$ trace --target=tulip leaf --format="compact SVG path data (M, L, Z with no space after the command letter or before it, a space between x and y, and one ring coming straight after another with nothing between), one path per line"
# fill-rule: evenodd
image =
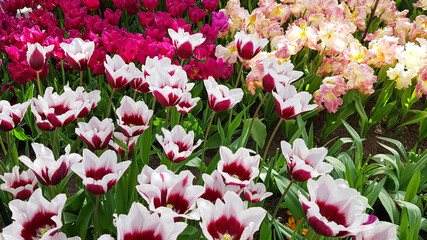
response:
M419 134L419 139L420 141L427 137L427 119L424 119L420 121Z
M124 150L126 156L129 152L129 149L127 145L123 142L113 135L113 141L117 144L118 144L120 148Z
M86 236L89 228L89 224L92 218L91 217L95 209L94 201L88 200L86 203L81 209L74 225L74 230L72 235L74 236L76 235L80 236L81 239L86 239ZM85 194L88 195L90 194Z
M259 147L262 148L264 147L267 134L266 127L259 118L255 118L253 125L250 131L250 135ZM251 123L252 119L247 119L245 120L244 121L244 125L249 127L249 126Z
M198 239L200 233L198 229L193 226L189 225L188 225L180 235L178 236L177 240L195 239Z
M21 141L25 141L32 140L32 138L28 137L25 133L23 129L20 127L18 127L16 128L11 131L10 132L11 135L16 137L17 139Z
M384 188L380 190L379 197L379 198L381 202L389 216L393 224L398 224L399 220L399 211L396 206L392 198L391 197Z
M410 181L406 190L406 192L404 200L408 202L413 202L414 199L418 191L419 185L420 187L421 173L419 168L418 168L413 175Z

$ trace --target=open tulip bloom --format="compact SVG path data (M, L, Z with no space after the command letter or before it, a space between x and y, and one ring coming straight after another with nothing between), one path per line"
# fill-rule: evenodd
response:
M205 40L202 33L191 34L187 32L183 31L185 30L181 28L179 28L177 33L172 29L168 29L169 34L172 39L176 52L179 58L185 60L185 59L189 59L193 54L195 47L196 47L202 44Z
M85 92L83 87L77 87L76 91L75 92L77 95L77 101L81 101L83 105L83 107L81 111L77 114L77 118L83 118L87 116L97 105L97 103L101 100L101 96L100 95L101 91L99 90L94 90L90 92ZM66 91L73 91L68 87L64 87L65 92Z
M27 49L28 47L27 54L27 61L29 66L36 72L41 72L47 63L50 55L50 52L54 49L54 45L51 45L46 47L42 46L38 43L33 44L29 43L27 43Z
M147 126L153 114L153 110L148 109L148 106L142 101L138 101L136 102L131 98L127 96L124 96L121 101L121 105L116 111L117 117L117 123L123 133L127 137L133 137L143 133L149 126Z
M31 170L24 171L21 173L19 173L19 166L14 166L11 173L4 173L4 175L0 175L0 179L2 179L4 183L0 185L1 190L9 192L14 198L24 200L28 199L36 188L38 182L35 175Z
M256 203L261 201L273 195L273 193L269 192L266 191L266 188L264 184L260 182L259 182L255 184L252 180L244 189L244 193L246 197L247 200L252 203Z
M178 112L179 112L182 114L187 114L196 106L200 99L200 97L192 98L191 93L189 92L185 92L181 98L178 104L176 105L175 106Z
M289 120L294 118L302 113L310 111L318 107L316 104L309 104L312 97L310 93L304 91L297 93L296 88L292 85L288 85L284 86L280 83L276 83L276 90L272 92L275 100L275 108L278 115L281 119Z
M114 151L110 150L105 151L99 158L93 153L87 149L83 149L83 162L75 164L71 167L72 171L76 173L83 181L83 183L88 190L90 192L95 195L105 194L109 190L116 184L131 163L131 161L126 161L117 163L117 155Z
M396 225L393 224L388 222L380 222L373 227L373 228L359 233L355 236L353 236L352 240L378 240L382 239L393 240L397 240L397 230Z
M77 71L84 71L88 68L88 63L94 51L95 47L95 43L91 41L86 42L84 41L80 38L74 38L71 43L67 44L68 43L61 43L60 46L64 51L66 55L68 61L73 69Z
M134 63L126 64L122 58L117 54L112 58L108 55L106 55L106 60L104 63L106 75L108 82L112 88L117 89L121 89L127 86L134 78L136 73ZM132 65L132 67L129 66Z
M309 179L307 183L308 192L310 197L309 200L299 191L299 198L301 203L309 224L316 233L324 236L333 237L343 237L351 235L355 235L362 231L372 229L378 220L376 216L365 213L367 205L360 199L360 193L356 190L349 187L348 182L343 179L338 179L334 180L330 175L323 175L316 181Z
M78 122L78 128L75 129L75 133L82 138L91 150L102 150L106 148L111 138L114 131L114 126L112 118L105 118L102 122L95 116L90 119L88 123L82 122Z
M266 39L257 39L254 35L250 34L247 34L243 31L241 31L236 33L235 38L237 50L239 57L243 59L244 60L250 60L254 57L267 45L269 41Z
M327 174L333 170L333 166L331 164L323 162L324 159L327 154L328 150L324 147L318 148L308 149L303 139L299 138L293 142L293 148L288 142L284 141L281 142L281 146L282 152L286 159L288 172L292 179L296 181L302 182L312 178L315 178L321 175Z
M11 105L9 101L4 100L0 100L0 130L5 131L10 131L16 128L21 122L27 110L30 103L30 101L27 101L21 104L19 104Z
M242 192L240 186L234 185L226 185L223 178L221 174L218 170L214 170L214 172L210 175L204 173L202 177L203 178L205 191L200 197L200 198L205 199L213 203L215 203L217 199L223 200L223 196L224 196L226 192L231 191L238 193Z
M204 80L204 84L208 95L208 104L211 109L215 112L220 112L228 110L235 106L239 102L242 100L244 94L242 89L238 88L239 89L230 89L224 85L220 85L216 82L214 78L210 77L206 80Z
M262 74L262 79L263 89L267 92L271 93L273 89L274 90L276 83L280 83L285 86L299 79L304 73L300 71L294 71L294 66L291 62L287 62L280 64L278 63L278 59L274 57L275 58L269 59L264 59L263 64L264 70Z

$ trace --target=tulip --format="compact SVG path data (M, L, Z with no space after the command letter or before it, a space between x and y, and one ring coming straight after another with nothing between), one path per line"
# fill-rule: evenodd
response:
M37 72L41 72L47 63L50 53L53 49L55 45L51 45L46 47L42 46L38 43L32 44L31 43L27 43L28 50L27 51L27 60L28 64L31 68L32 69Z
M217 167L218 170L224 178L224 179L227 184L236 185L243 187L247 186L254 178L258 176L259 172L259 167L260 155L250 156L248 149L244 148L240 148L233 154L231 150L225 146L221 146L219 150L220 150L220 160Z
M283 86L282 84L276 84L276 91L272 91L275 101L275 105L276 111L279 117L283 119L288 120L294 118L300 114L314 109L318 106L314 104L308 104L312 97L308 92L299 92L298 94L296 88L292 85Z
M106 57L106 61L104 63L106 74L108 82L112 88L117 89L121 89L127 86L131 81L134 78L133 73L135 73L130 71L134 69L129 67L131 64L133 68L134 67L134 63L126 64L123 60L119 55L114 55L113 59L111 57L107 55Z
M71 149L69 144L65 149L65 154L55 160L52 150L39 143L31 143L32 147L35 153L36 157L35 162L31 161L28 157L23 155L19 157L19 160L30 169L33 171L37 178L40 183L47 186L54 186L58 184L66 177L71 173L70 167L81 160L81 156L74 153L70 154Z
M175 106L178 112L179 112L182 114L187 114L196 106L200 99L200 97L192 98L191 97L191 93L189 92L185 92L181 98L178 104L176 105Z
M218 8L218 0L201 0L202 3L204 8L209 12L212 12Z
M304 74L300 71L293 71L294 66L292 63L286 62L279 65L277 58L271 59L264 59L263 64L264 70L262 74L262 82L264 90L271 93L275 87L276 81L284 85L288 85L297 80Z
M299 138L293 142L293 149L288 142L284 141L281 142L281 146L282 152L285 157L287 164L288 172L292 179L296 181L303 182L309 179L318 177L318 176L326 174L332 171L333 169L332 165L328 163L322 162L327 154L328 150L324 147L318 148L308 149L303 139Z
M195 149L201 144L202 140L199 139L196 144L193 144L194 138L194 131L189 131L188 135L184 129L181 125L177 125L170 131L164 128L161 129L164 135L164 138L156 133L156 138L162 147L168 160L173 161L171 162L177 163L182 161L188 158Z
M118 9L114 12L109 8L107 8L104 13L105 18L108 22L110 25L117 26L119 24L122 12L120 9Z
M395 225L391 223L387 222L380 222L374 226L374 228L364 231L360 232L355 236L353 236L352 240L377 240L382 239L393 240L397 240L397 230Z
M135 67L134 72L134 77L130 83L131 88L136 91L143 93L147 93L151 91L150 90L148 82L146 80L146 75L145 71L142 71L138 69Z
M101 100L100 91L101 90L94 90L88 93L84 92L84 88L82 87L77 87L76 91L74 92L77 94L76 99L77 101L81 101L82 103L82 110L77 114L77 118L83 118L87 116L97 105L97 103ZM64 91L73 91L68 86L64 86Z
M23 118L27 110L30 103L30 101L27 101L21 104L10 105L9 101L4 100L0 100L0 130L5 131L10 131L14 129L19 125Z
M266 210L260 207L247 208L241 199L236 193L230 191L224 194L224 202L218 199L214 204L204 199L200 199L197 201L197 205L200 211L201 219L202 220L200 224L204 236L209 240L235 239L238 240L252 240L254 234L259 228L266 214Z
M199 7L195 7L193 8L189 8L189 13L188 11L190 21L193 23L197 23L201 21L206 15L207 17L207 13L204 11Z
M192 182L194 176L190 171L185 170L176 175L164 165L160 165L157 169L153 170L147 165L145 165L140 175L138 175L138 181L137 190L144 200L148 203L150 211L158 212L164 215L170 215L177 219L181 217L189 219L200 219L196 211L191 212L196 206L196 201L203 193L205 189L201 186L195 186Z
M117 123L119 127L123 133L126 137L133 137L143 133L148 127L149 122L153 114L153 110L149 110L147 105L142 101L138 101L136 102L131 98L127 96L123 96L120 107L116 111L117 117Z
M268 40L263 38L263 39L258 40L254 35L250 34L246 34L245 32L241 31L237 33L236 33L235 37L238 54L243 60L250 60L254 57L268 44Z
M150 11L151 11L157 8L157 6L159 2L159 0L141 0L142 4L144 7L146 9Z
M49 202L43 197L41 189L36 189L27 202L18 199L10 201L9 205L12 215L13 223L3 229L3 235L4 239L55 239L54 237L62 226L61 217L63 208L67 198L66 198L65 194L60 194L54 198Z
M114 132L113 135L116 138L124 144L127 145L125 144L129 145L127 146L129 150L128 154L132 153L134 147L138 139L138 135L137 137L127 137L121 133L119 132ZM124 154L125 152L125 150L120 147L112 138L109 143L109 146L115 150L115 151L121 153L119 154Z
M188 32L184 32L184 29L180 28L177 33L172 29L168 29L168 32L172 40L177 54L179 58L184 60L190 58L193 54L195 48L200 45L205 41L205 39L201 33L198 33L190 35Z
M83 160L81 163L77 163L72 166L71 169L74 172L83 180L83 183L88 190L90 192L95 195L105 194L109 190L116 184L131 163L131 161L124 161L117 164L117 156L115 152L111 150L105 151L99 158L93 153L87 149L83 149Z
M231 191L238 193L241 191L240 187L235 185L226 185L221 174L218 170L214 170L214 172L210 175L204 173L202 176L204 183L205 192L200 196L201 199L205 199L213 203L215 203L217 199L223 200L223 196L224 196L226 192Z
M308 191L310 196L309 201L300 191L298 195L309 224L314 231L318 234L329 237L343 237L351 235L355 235L360 232L371 228L378 220L376 216L365 213L367 205L359 198L360 194L357 190L350 188L347 181L343 179L338 179L334 180L330 175L323 175L316 181L309 179L307 184Z
M166 214L158 215L158 213L152 213L144 206L140 203L134 202L131 207L128 215L121 214L120 216L114 215L117 223L117 240L138 239L161 239L176 240L179 234L186 228L187 224L182 222L174 222L174 220L171 216Z
M4 173L4 175L0 175L0 178L5 182L0 186L1 190L9 192L12 196L12 197L17 199L24 200L28 199L36 188L38 182L34 173L30 170L24 171L21 173L19 173L19 166L14 166L11 173Z
M114 126L112 118L105 118L102 122L95 116L90 119L88 123L82 122L78 122L78 128L75 129L75 133L82 138L91 150L102 150L107 147L112 135L114 131Z
M95 47L95 43L91 41L87 42L84 41L80 38L74 38L71 43L67 44L68 43L61 43L60 46L64 51L69 62L72 68L77 71L84 71L87 69L89 61L94 51Z
M225 111L233 107L242 100L244 94L242 89L234 89L230 90L227 86L223 85L219 85L211 76L206 80L204 80L204 84L206 88L208 95L208 104L211 109L215 112L220 112Z
M99 0L83 0L83 5L90 11L97 11L99 8Z
M244 188L244 193L246 197L247 200L252 203L257 203L273 195L271 192L267 192L266 189L265 185L263 183L259 182L256 184L252 181Z

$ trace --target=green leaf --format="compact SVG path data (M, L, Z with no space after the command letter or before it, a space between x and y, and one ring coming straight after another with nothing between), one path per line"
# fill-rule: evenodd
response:
M179 240L194 239L198 239L198 237L200 233L200 231L196 228L194 226L188 225L180 235L179 235L177 239Z
M413 201L415 197L418 192L418 189L420 185L421 175L420 169L417 169L411 179L406 190L404 201L409 202L413 202Z
M416 239L418 235L421 225L421 210L414 204L406 201L396 200L396 202L399 206L403 208L402 213L402 219L399 239ZM408 219L409 232L408 236L402 236L402 232L405 234L407 230L402 224L404 217Z
M388 214L392 222L392 223L397 224L399 223L399 212L393 200L390 195L389 195L385 189L381 189L380 193L379 194L379 198L381 202Z
M427 119L424 119L420 121L419 134L419 139L420 141L427 137Z
M126 143L124 143L119 139L113 135L112 138L113 136L113 141L117 144L118 144L120 148L124 150L126 156L129 152L129 149Z
M23 129L20 127L18 127L16 128L11 131L10 130L11 135L16 137L17 139L21 141L25 141L32 140L32 138L28 137L25 133Z
M259 118L255 118L254 123L252 127L250 132L250 136L253 138L256 143L260 148L264 148L266 138L267 134L266 127ZM247 119L246 121L245 119L245 124L250 124L251 119Z
M374 188L369 192L367 196L368 200L368 203L371 207L375 203L377 199L379 194L383 188L384 185L387 179L388 178L382 178L380 182L376 183L374 181L375 185Z
M427 118L427 111L421 111L416 114L415 115L413 118L406 122L398 126L397 131L398 131L404 126L412 124L417 123Z
M371 126L379 122L391 112L394 108L397 102L398 101L394 101L382 107L375 110L369 120L369 125L371 125Z
M247 106L246 108L239 113L233 120L229 125L228 127L227 134L227 140L230 140L232 136L235 132L236 130L240 125L242 121L243 115L248 108Z
M367 133L369 128L368 119L365 111L360 98L357 94L354 99L355 107L356 111L358 114L360 118L359 121L361 130L361 134L359 134L363 137L365 137L366 133Z
M94 202L89 200L83 205L81 209L74 225L74 232L73 236L76 235L80 236L81 239L86 239L87 231L88 233L89 224L92 218L91 217L95 209Z

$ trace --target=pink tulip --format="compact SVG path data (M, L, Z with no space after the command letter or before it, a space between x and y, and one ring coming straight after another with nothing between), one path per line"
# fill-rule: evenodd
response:
M206 80L204 80L204 84L208 95L208 104L211 109L215 112L220 112L225 111L233 107L242 100L244 94L242 89L234 89L230 90L227 86L223 85L219 85L211 76Z
M116 184L131 163L131 161L123 161L117 164L117 156L115 152L111 150L106 150L99 158L93 153L87 149L83 149L83 160L81 163L77 163L72 166L71 169L74 172L83 180L83 183L88 190L90 192L95 195L105 194L108 191Z
M310 196L309 200L299 191L299 198L301 203L309 224L314 231L318 234L329 237L343 237L351 235L355 235L360 232L373 227L374 223L378 221L377 216L366 214L366 204L359 198L360 194L357 190L350 188L347 181L343 179L334 180L330 175L323 175L316 181L309 179L307 183L308 192Z
M52 45L45 47L42 46L38 43L33 44L27 43L28 48L27 53L27 60L28 64L33 70L37 72L41 72L47 63L49 58L50 54L54 47L54 45Z
M81 156L74 153L70 154L70 144L65 149L65 154L60 157L56 160L51 150L43 145L38 143L33 143L31 144L36 156L35 162L31 161L28 157L23 155L19 157L19 160L30 169L33 171L37 178L40 183L47 186L54 186L58 184L66 177L71 173L70 167L77 162L81 161Z
M10 131L16 128L21 122L27 110L30 103L30 101L27 101L21 104L16 104L11 106L11 105L8 101L4 100L0 100L0 130L5 131Z
M168 29L168 32L170 36L171 37L177 54L180 59L186 59L190 58L193 54L195 48L200 45L205 41L205 39L201 33L192 34L192 35L187 32L183 31L185 30L181 28L176 32L172 29Z
M117 9L114 13L111 9L107 8L104 13L105 18L108 22L109 24L113 26L117 26L119 24L122 12L120 9Z
M218 8L218 0L201 0L202 3L204 8L209 12L212 12Z
M123 133L126 137L133 137L143 133L148 127L149 122L153 114L153 110L149 110L147 105L142 101L138 101L136 102L131 98L127 96L123 96L120 107L116 111L117 117L117 123L119 127Z
M131 207L128 215L121 214L120 216L114 215L117 223L117 240L140 239L149 239L176 240L179 234L186 228L187 224L182 222L174 222L174 219L170 215L164 214L160 215L157 213L152 213L144 206L140 203L134 202Z
M99 8L99 0L83 0L83 5L90 11L97 11Z
M230 191L224 194L224 201L216 200L215 204L203 199L197 200L197 205L200 211L201 219L202 220L200 224L204 236L209 240L235 239L236 240L252 240L254 234L259 228L266 214L266 210L260 207L247 208L246 205L236 193Z
M89 61L94 51L95 47L95 43L91 41L87 42L84 41L80 38L74 38L71 43L67 44L68 43L61 43L60 45L61 47L64 51L69 62L72 68L77 71L84 71L87 69Z
M197 6L193 8L189 8L189 13L188 11L190 21L193 23L197 23L201 21L207 14L204 10Z
M214 170L214 172L210 175L204 173L202 177L203 178L205 191L200 197L201 199L205 199L213 203L215 203L217 199L223 200L223 196L224 196L226 192L231 191L238 193L242 192L241 191L240 187L235 185L226 185L223 178L221 174L218 170Z
M37 187L37 180L35 174L30 170L24 171L21 173L19 173L19 166L14 166L11 173L4 173L4 175L0 175L0 177L4 182L0 187L4 191L9 192L15 199L25 200L29 198Z
M95 116L90 119L88 123L82 122L78 122L78 128L75 129L75 133L82 138L91 150L102 150L106 148L113 134L114 128L113 120L110 118L103 119L102 123L96 116Z
M145 9L150 10L150 11L156 9L159 2L159 0L141 0L142 4L143 5Z
M299 79L304 73L300 71L293 71L294 65L291 63L287 62L280 64L278 63L278 59L274 57L273 59L264 59L263 64L264 70L262 74L262 82L264 90L271 93L274 90L276 82L280 83L283 85L287 85Z
M240 148L234 153L228 148L222 145L219 150L220 150L220 160L217 167L218 170L224 178L225 182L232 185L237 185L243 188L249 184L251 180L258 176L259 172L259 167L260 155L250 156L248 149L244 148Z
M293 142L293 149L288 142L284 141L281 142L281 146L282 152L285 157L287 164L288 172L292 179L296 181L303 182L309 179L318 177L318 176L326 174L332 171L333 169L332 165L328 163L322 162L327 154L328 150L324 147L318 148L308 149L303 139L299 138Z
M244 189L244 193L246 197L247 200L252 203L257 203L273 195L271 192L267 192L266 189L265 185L263 183L259 182L255 184L252 180Z
M163 133L164 138L156 133L156 138L162 147L168 160L177 163L182 161L188 158L197 147L201 144L202 140L199 139L196 144L193 144L194 140L194 131L189 131L188 135L184 129L181 125L177 125L170 131L164 128L161 129Z
M283 86L282 84L276 84L276 91L272 91L275 101L275 108L277 113L280 118L287 120L294 118L300 114L306 112L310 111L316 108L318 106L314 104L308 104L312 97L308 92L299 92L298 94L296 88L292 85Z
M245 32L241 31L237 33L236 33L235 37L237 50L240 57L244 60L250 60L254 57L268 44L268 40L263 38L263 39L258 40L254 35L250 34L246 34Z

